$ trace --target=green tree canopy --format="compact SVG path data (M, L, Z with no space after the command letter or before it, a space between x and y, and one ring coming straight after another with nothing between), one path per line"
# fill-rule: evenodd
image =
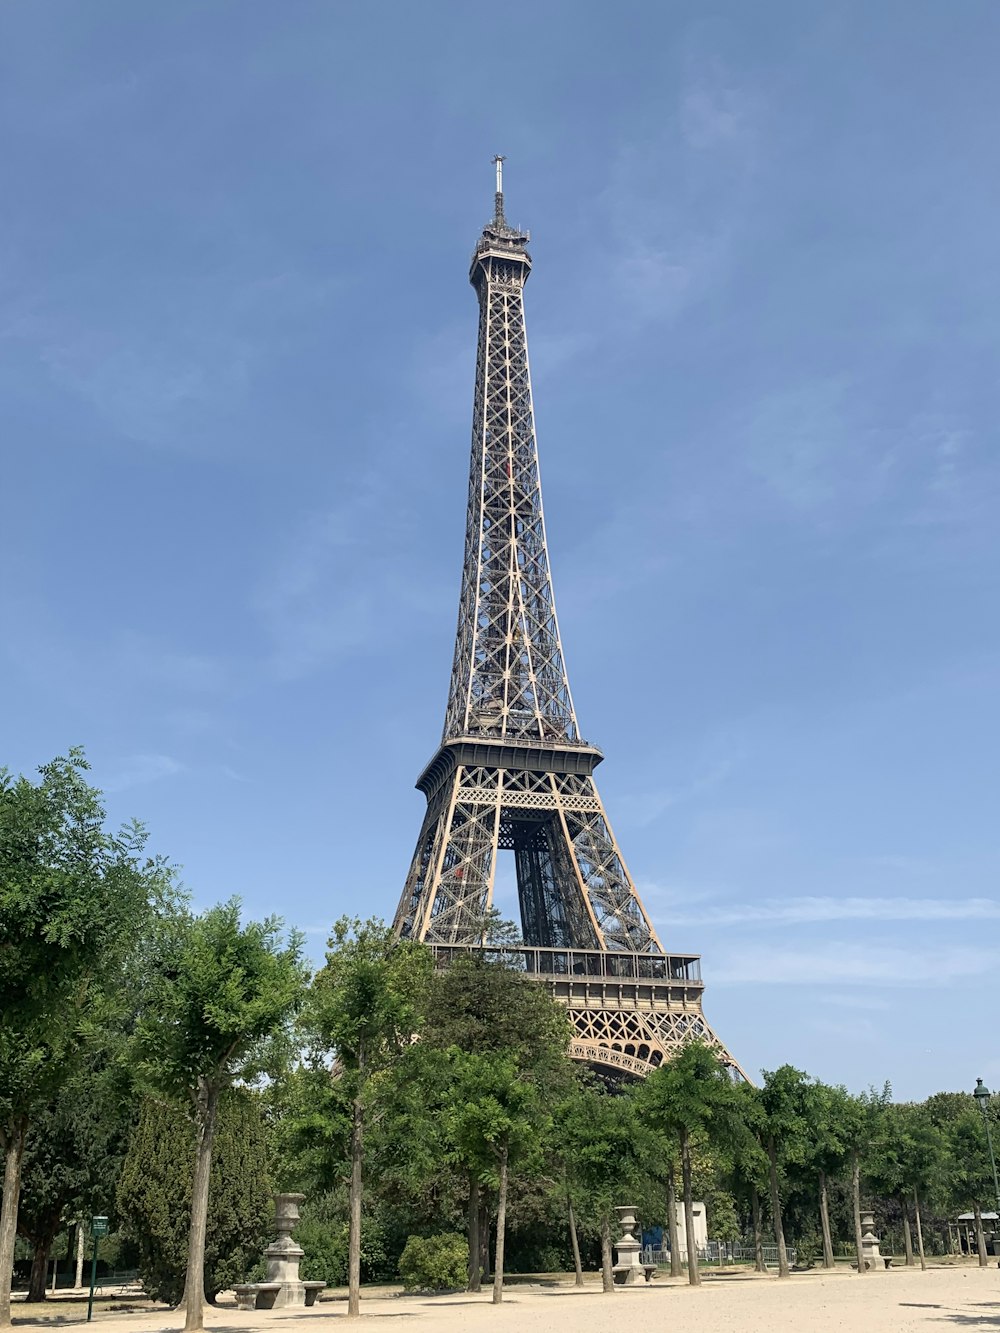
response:
M131 1136L116 1193L116 1206L127 1234L136 1245L144 1290L153 1298L176 1304L183 1294L190 1232L191 1196L197 1140L196 1124L174 1103L146 1098ZM270 1136L262 1114L260 1094L246 1088L229 1088L221 1096L212 1156L204 1263L206 1298L213 1304L219 1292L249 1278L268 1239L273 1214Z
M675 1140L680 1150L685 1216L689 1280L694 1286L700 1282L693 1221L692 1152L695 1141L701 1137L724 1148L734 1146L740 1132L731 1079L713 1051L700 1042L691 1042L669 1061L650 1074L639 1094L640 1115L653 1130Z
M315 1043L335 1057L345 1099L351 1104L350 1151L351 1170L348 1267L349 1316L359 1316L364 1143L366 1125L381 1079L404 1052L420 1029L432 965L431 954L421 943L398 939L382 921L342 918L335 923L328 945L325 965L313 980L306 1017L306 1026Z
M10 1327L10 1285L22 1163L31 1123L71 1076L81 1049L80 1037L103 978L115 974L158 903L170 894L171 874L164 862L144 856L146 833L135 822L115 832L107 831L100 793L85 781L88 764L78 749L41 767L38 783L0 769L0 1144L5 1160L2 1210L0 1214L0 1328Z
M191 1198L191 1222L185 1290L187 1330L203 1329L206 1231L213 1145L221 1093L236 1082L254 1080L266 1066L269 1045L289 1022L301 1004L308 973L301 956L301 937L294 933L285 941L277 918L241 925L239 901L234 899L196 916L179 912L162 932L135 1041L139 1079L151 1093L170 1098L187 1109L196 1129L196 1150Z

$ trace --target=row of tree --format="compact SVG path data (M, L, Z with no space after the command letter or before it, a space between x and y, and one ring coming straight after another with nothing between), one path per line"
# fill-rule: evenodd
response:
M785 1236L833 1265L835 1242L853 1238L861 1273L860 1205L877 1199L885 1221L900 1220L908 1263L913 1219L919 1257L939 1240L941 1214L974 1211L980 1262L987 1262L981 1207L992 1186L981 1120L970 1095L941 1093L920 1106L892 1104L887 1089L854 1097L786 1066L765 1076L761 1088L735 1083L708 1049L694 1044L641 1084L608 1087L569 1059L566 1016L543 989L515 970L511 929L484 920L482 946L441 971L424 945L397 939L383 923L342 920L333 929L324 966L310 977L299 937L276 922L244 922L235 901L194 914L165 862L147 856L141 826L108 832L99 793L87 784L85 757L75 752L42 768L39 782L0 774L0 1141L5 1163L0 1229L0 1328L9 1327L12 1262L18 1233L33 1247L30 1296L44 1297L46 1261L60 1228L95 1211L109 1212L151 1295L186 1305L186 1329L202 1328L204 1298L258 1274L272 1188L299 1189L309 1197L299 1236L307 1252L304 1276L349 1282L349 1313L359 1313L361 1277L393 1277L409 1238L408 1272L439 1243L449 1274L461 1249L471 1290L492 1274L494 1301L502 1300L505 1266L534 1270L600 1263L606 1287L612 1284L612 1208L633 1201L645 1220L667 1222L673 1271L686 1249L690 1281L700 1280L691 1201L706 1199L714 1237L750 1237L762 1268L765 1226L773 1230L780 1275L790 1271ZM686 1202L687 1244L676 1235L677 1195Z

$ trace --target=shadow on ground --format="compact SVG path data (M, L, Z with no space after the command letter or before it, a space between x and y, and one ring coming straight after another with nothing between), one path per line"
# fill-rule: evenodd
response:
M1000 1305L992 1302L979 1304L971 1308L991 1311L993 1313L983 1314L955 1312L939 1316L936 1322L946 1322L959 1327L1000 1328Z

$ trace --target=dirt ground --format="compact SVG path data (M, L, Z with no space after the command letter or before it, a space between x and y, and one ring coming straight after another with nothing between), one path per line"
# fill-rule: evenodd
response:
M605 1296L593 1275L582 1290L563 1279L541 1279L507 1287L503 1304L493 1307L489 1295L407 1296L387 1287L362 1295L363 1324L373 1329L425 1333L625 1333L826 1333L831 1330L855 1330L859 1333L939 1333L966 1328L1000 1329L1000 1270L963 1263L929 1268L928 1272L900 1269L860 1277L845 1268L825 1276L821 1271L794 1275L786 1281L743 1273L706 1275L702 1287L693 1289L682 1281L658 1278L649 1287L620 1288ZM344 1293L335 1293L309 1311L246 1311L223 1307L206 1310L206 1328L215 1333L318 1333L332 1321L347 1323ZM95 1309L94 1323L119 1333L173 1333L183 1327L183 1314L160 1310L126 1314L102 1304ZM85 1319L85 1307L54 1302L43 1307L14 1306L15 1325L26 1327L67 1327Z

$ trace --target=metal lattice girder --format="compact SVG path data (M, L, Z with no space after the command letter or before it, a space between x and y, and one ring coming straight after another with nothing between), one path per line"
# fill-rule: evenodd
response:
M455 653L443 738L465 735L576 741L579 735L563 659L548 563L534 425L522 291L530 269L526 238L497 221L485 231L473 261L471 279L481 302L464 570Z
M536 865L536 879L531 894L518 873L524 934L528 943L661 952L661 947L625 867L591 776L459 764L431 799L397 915L397 925L403 934L441 944L475 943L492 897L497 849L522 847L521 866ZM536 856L528 857L524 840L533 830Z
M662 957L663 952L622 857L592 776L602 753L581 739L566 673L553 596L544 524L522 292L531 268L527 236L505 221L499 159L495 215L476 246L470 273L480 310L464 564L453 665L441 747L417 783L429 802L395 920L396 931L439 947L476 945L492 901L498 851L514 853L523 936L527 945ZM700 1011L700 992L659 999L657 1016L617 1003L612 989L582 1008L557 988L554 992L568 1003L578 1058L597 1060L602 1050L611 1066L642 1073L669 1056L680 1042L697 1035L719 1046Z

